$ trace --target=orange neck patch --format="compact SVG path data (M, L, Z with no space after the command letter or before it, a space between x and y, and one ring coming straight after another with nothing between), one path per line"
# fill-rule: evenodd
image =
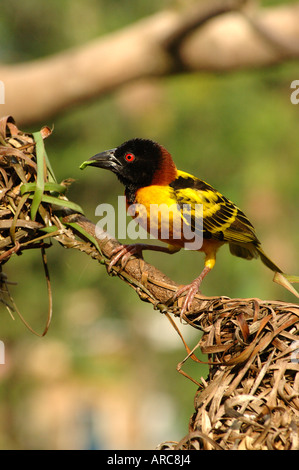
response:
M151 185L167 185L174 181L177 175L177 169L175 165L169 152L163 147L161 147L161 160L158 168L154 174Z

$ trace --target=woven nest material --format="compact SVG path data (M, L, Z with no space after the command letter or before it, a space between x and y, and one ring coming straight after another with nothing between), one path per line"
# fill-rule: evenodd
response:
M82 208L67 200L64 194L70 181L65 181L58 185L49 162L44 147L43 140L51 134L51 130L47 127L42 128L40 132L31 134L22 132L16 125L14 120L10 115L0 119L0 283L1 291L0 301L7 307L10 312L16 311L24 322L29 326L22 317L9 293L6 275L2 271L3 265L10 260L11 256L15 254L21 254L22 250L37 248L41 250L49 296L49 308L47 324L43 334L47 331L50 321L52 309L51 289L46 260L45 249L51 245L50 241L51 237L61 234L66 228L60 223L59 214L69 207L80 212Z
M222 300L221 305L213 302L205 310L193 316L190 322L204 333L198 345L187 357L191 357L198 346L209 358L211 363L209 376L198 389L195 398L195 411L189 422L189 434L177 444L165 443L159 448L184 449L255 449L282 450L299 449L299 305L278 302L267 302L256 299L246 300L242 299Z
M31 205L29 201L23 201L20 192L20 185L32 182L36 182L37 166L35 155L35 143L32 135L27 135L20 132L11 117L1 119L0 124L0 137L1 141L0 154L1 159L0 170L0 262L8 261L12 254L18 251L20 243L30 240L30 233L45 226L39 221L31 220L30 215L30 211Z
M64 194L71 180L67 180L58 185L44 148L43 140L51 134L51 130L47 127L42 128L40 132L30 134L20 131L11 116L0 119L0 263L8 261L11 255L26 248L39 248L45 245L46 232L48 233L62 227L57 218L58 209L69 207L82 213L80 207L68 201Z

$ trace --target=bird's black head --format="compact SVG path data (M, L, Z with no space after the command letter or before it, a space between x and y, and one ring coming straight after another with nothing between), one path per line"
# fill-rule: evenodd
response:
M126 187L131 186L138 188L144 187L153 184L158 184L158 180L157 175L161 176L171 169L174 173L176 169L169 153L161 146L157 143L146 139L137 138L128 141L113 149L97 154L82 164L79 168L83 169L88 165L108 169L115 173L119 179ZM173 174L173 179L176 177Z

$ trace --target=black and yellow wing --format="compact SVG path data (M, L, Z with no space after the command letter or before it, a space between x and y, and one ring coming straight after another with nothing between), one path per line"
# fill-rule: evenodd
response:
M181 207L185 204L190 204L191 210L191 225L193 230L196 230L195 217L195 204L202 204L203 210L203 240L211 239L228 243L232 254L246 259L250 259L260 256L262 261L272 270L282 272L265 254L261 248L253 226L247 217L236 205L207 183L185 172L178 171L178 176L170 185L173 192L173 197Z

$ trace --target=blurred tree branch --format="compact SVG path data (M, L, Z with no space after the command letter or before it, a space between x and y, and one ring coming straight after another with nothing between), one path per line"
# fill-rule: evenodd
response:
M231 71L242 68L262 67L299 57L299 3L255 10L254 4L245 0L216 0L193 5L184 11L172 10L163 11L140 21L121 30L95 40L83 46L61 52L55 55L24 63L0 66L0 77L5 86L5 104L1 105L3 114L12 114L23 126L52 117L79 103L102 96L117 89L125 84L141 78L160 77L182 72L219 71Z

